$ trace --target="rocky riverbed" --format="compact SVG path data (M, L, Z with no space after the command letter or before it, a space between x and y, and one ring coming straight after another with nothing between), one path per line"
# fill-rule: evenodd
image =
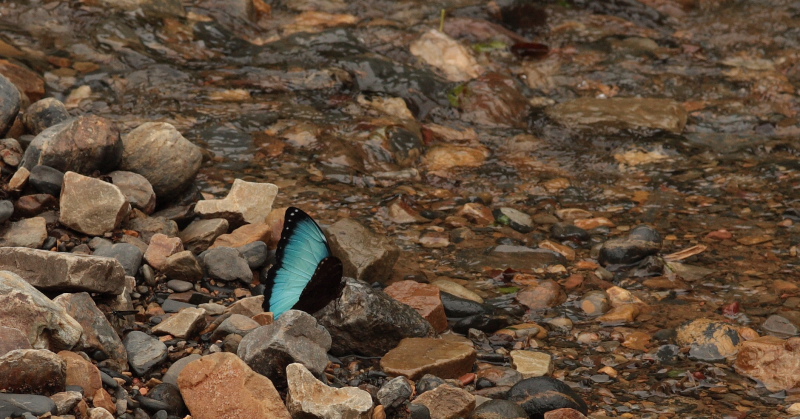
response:
M0 5L0 417L123 418L531 418L682 417L763 418L800 416L800 337L798 90L800 86L800 7L792 1L652 0L479 1L203 0L21 0ZM333 253L343 260L345 286L339 298L317 313L290 311L277 318L262 309L263 289L289 205L304 209L325 228Z

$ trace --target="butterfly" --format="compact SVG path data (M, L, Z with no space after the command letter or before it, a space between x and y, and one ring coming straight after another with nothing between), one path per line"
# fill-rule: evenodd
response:
M265 311L271 311L276 319L289 309L301 310L312 314L321 309L341 294L344 284L342 279L343 267L341 260L332 255L327 239L317 223L306 212L294 207L289 207L285 212L284 225L276 252L276 261L268 272L265 284L263 307Z

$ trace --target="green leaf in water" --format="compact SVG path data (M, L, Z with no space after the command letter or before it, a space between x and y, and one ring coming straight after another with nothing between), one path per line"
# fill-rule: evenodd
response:
M513 287L502 287L498 288L498 291L503 294L509 294L514 293L519 291L519 287L511 286Z
M676 378L683 377L686 373L686 371L684 370L680 370L676 369L674 370L670 370L667 374L668 377L672 378Z
M462 84L457 86L447 93L447 97L452 107L459 107L460 100L460 96L463 92L466 85Z
M494 51L492 50L497 50L504 49L508 47L508 45L501 41L490 41L492 42L474 44L472 47L475 51L480 53Z

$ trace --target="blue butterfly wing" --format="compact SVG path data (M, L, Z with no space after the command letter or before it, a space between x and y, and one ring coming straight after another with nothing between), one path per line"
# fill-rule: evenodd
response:
M309 300L309 291L314 290L315 294L326 294L337 291L336 287L341 281L341 262L332 255L325 236L315 221L299 208L290 207L286 211L283 230L276 252L276 262L269 271L265 285L264 309L273 312L276 319L287 310L294 308L302 309L301 297L305 300ZM336 285L332 282L339 271ZM313 286L307 290L313 278ZM310 306L316 307L317 303Z

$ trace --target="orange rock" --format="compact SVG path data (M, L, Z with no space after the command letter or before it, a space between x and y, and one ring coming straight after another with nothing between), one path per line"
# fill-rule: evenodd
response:
M396 282L385 288L385 292L392 297L401 302L412 307L433 326L436 331L440 333L447 329L448 325L446 316L440 294L439 288L433 285L421 283L411 280Z
M628 323L633 322L640 313L638 306L634 304L628 304L615 307L602 316L598 317L598 321L605 323Z
M575 220L574 225L588 231L602 226L615 227L615 225L612 221L605 217L594 217L596 218L581 219Z
M734 236L730 232L724 229L723 229L711 232L706 235L706 238L710 239L721 240L728 240L732 238Z
M567 246L547 240L545 240L539 243L539 248L547 249L552 250L564 256L567 260L572 261L575 259L576 255L575 250Z
M290 415L274 385L268 378L255 372L234 354L222 352L209 355L188 364L178 377L178 384L185 403L191 412L193 419L225 419L258 418L291 419Z
M274 314L270 312L264 312L257 314L254 316L251 318L262 326L272 324L274 321Z
M426 374L432 374L442 378L457 378L471 371L477 354L474 348L470 345L432 338L407 338L402 340L398 346L390 351L381 359L380 364L385 373L395 376L403 375L412 380L416 380Z
M518 293L516 298L522 304L531 309L536 310L555 307L565 302L567 298L566 294L557 282L550 280L542 280L539 284L528 287Z
M65 363L67 368L66 385L76 385L83 388L85 394L90 395L102 388L102 381L100 373L97 367L76 353L68 351L60 351L58 355Z
M166 263L166 259L171 255L184 251L183 245L180 239L176 237L171 238L161 233L156 233L151 239L147 249L144 255L145 260L154 268L158 270L162 270Z
M101 408L106 410L113 415L116 414L116 405L111 396L105 389L101 388L93 393L93 405L98 408Z
M271 243L272 231L272 226L264 223L255 223L253 224L246 224L238 228L229 234L224 234L219 236L210 247L210 249L221 247L240 247L258 241L262 241L266 243Z
M769 391L777 391L795 388L800 384L800 338L792 338L785 340L772 336L764 336L759 338L746 341L741 344L734 365L737 371L754 379L761 380Z
M456 215L462 216L479 225L488 225L494 223L494 217L490 208L478 203L468 203L463 205Z
M43 98L45 94L45 81L40 75L26 67L4 59L0 59L0 73L9 79L19 90L27 96L31 103Z

